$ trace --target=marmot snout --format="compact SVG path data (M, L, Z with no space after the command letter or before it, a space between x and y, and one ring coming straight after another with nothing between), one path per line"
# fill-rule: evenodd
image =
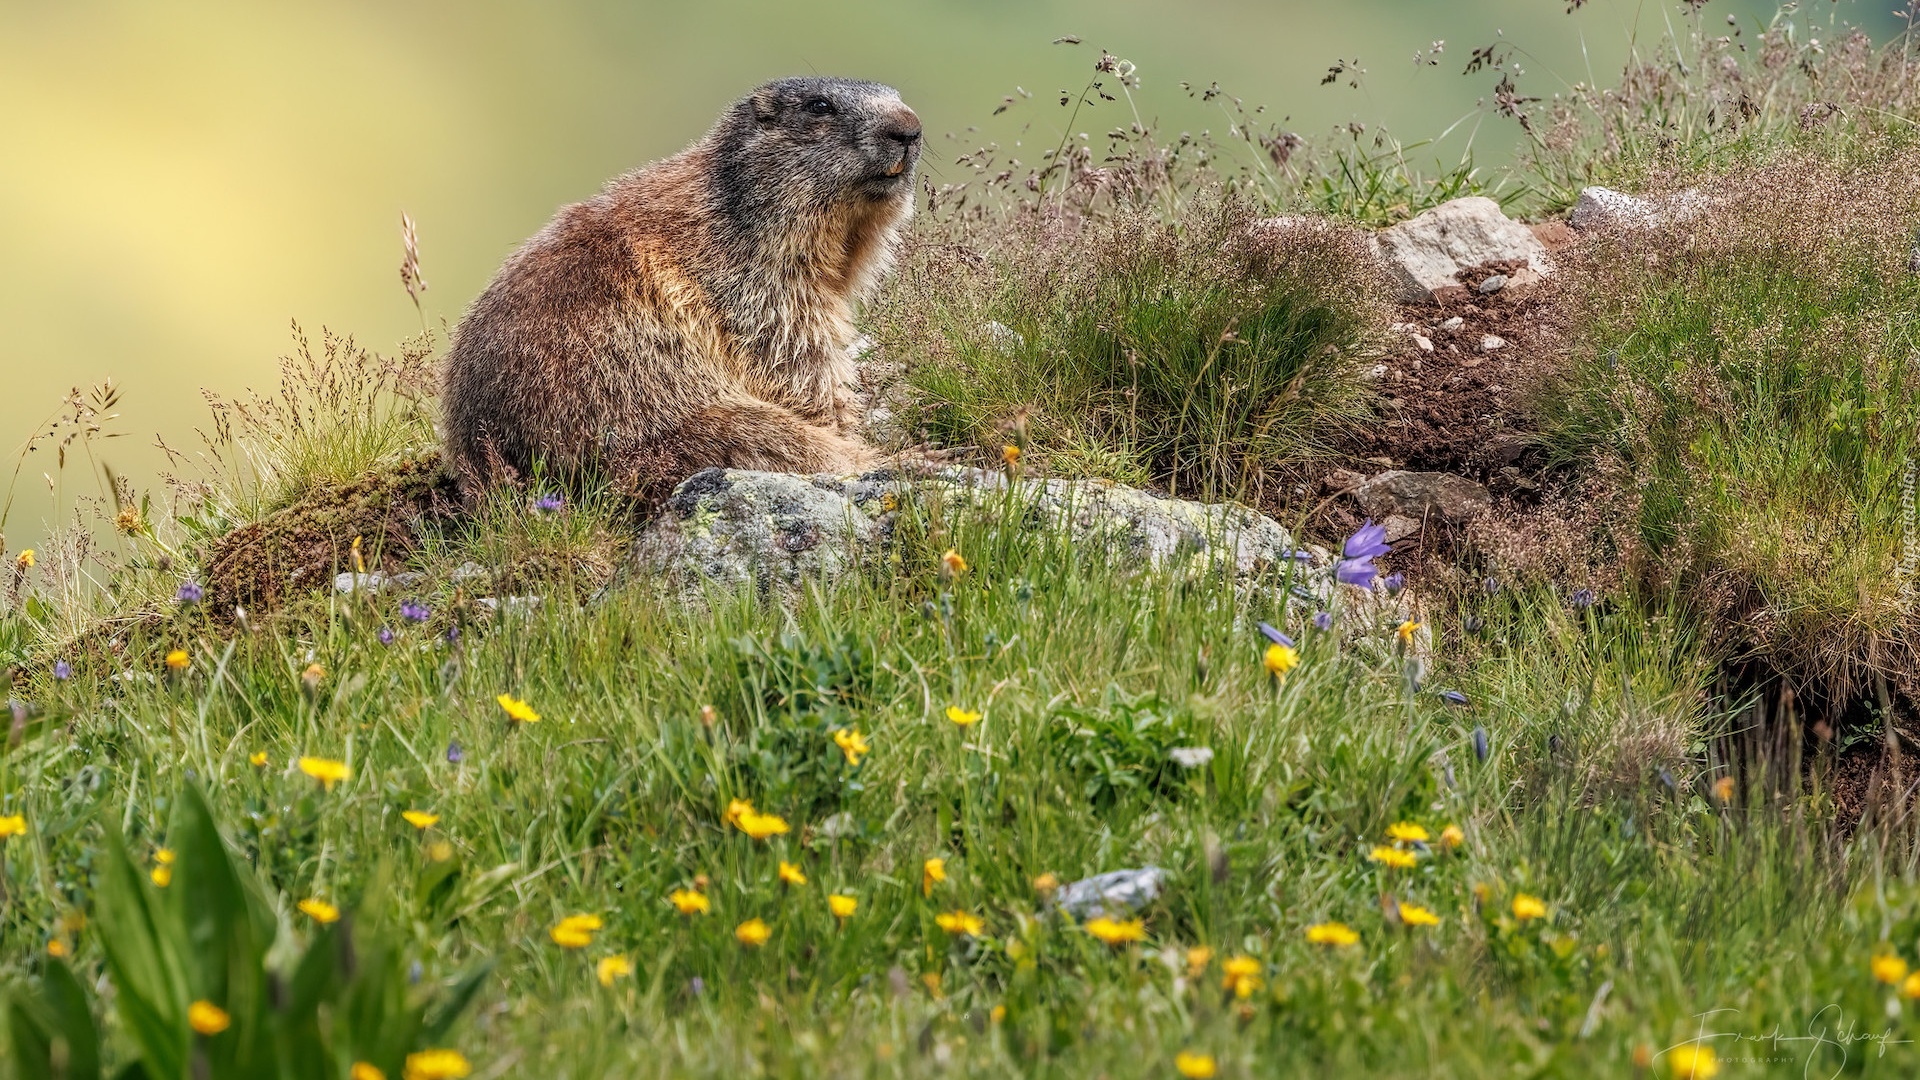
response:
M889 86L841 79L795 78L764 85L728 109L704 138L679 154L613 180L593 199L567 207L508 259L456 329L446 369L443 407L448 461L468 491L540 467L561 478L670 479L710 466L805 472L859 472L878 456L843 428L842 410L852 378L853 307L891 267L899 229L913 211L913 173L922 145L920 121Z

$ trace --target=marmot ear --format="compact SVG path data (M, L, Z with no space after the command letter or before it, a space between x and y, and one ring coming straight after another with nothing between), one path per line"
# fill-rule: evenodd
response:
M750 96L749 104L757 121L767 122L776 118L779 112L779 104L773 92L767 88L757 91Z

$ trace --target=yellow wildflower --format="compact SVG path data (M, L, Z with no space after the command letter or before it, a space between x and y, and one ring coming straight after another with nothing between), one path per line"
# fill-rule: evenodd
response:
M968 569L968 565L965 559L955 550L950 548L942 554L941 558L943 574L950 577L964 574Z
M705 914L710 911L710 899L702 893L694 890L680 889L670 893L668 898L679 913L683 915Z
M1440 923L1440 917L1428 908L1412 904L1400 904L1398 909L1403 923L1410 926L1434 926Z
M1515 917L1523 921L1544 917L1548 914L1546 904L1539 898L1526 893L1517 893L1512 902L1512 911Z
M771 938L771 928L760 918L754 917L738 925L735 930L735 937L741 944L750 948L764 945Z
M226 1030L231 1025L231 1018L225 1010L202 998L191 1003L188 1012L188 1021L191 1028L202 1036L214 1036Z
M63 958L69 955L69 948L64 940L56 937L49 940L46 947L47 956L56 958Z
M1710 1045L1685 1045L1673 1049L1670 1053L1671 1075L1677 1080L1710 1080L1719 1073L1720 1068L1715 1051Z
M325 790L330 791L335 783L349 778L351 774L350 767L343 762L335 759L302 756L297 763L300 771L321 782Z
M1002 457L1005 464L1010 467L1017 466L1022 454L1021 450L1017 445L1007 444L1002 446Z
M168 653L165 658L165 664L170 671L177 672L183 671L190 666L190 656L185 650L175 649Z
M436 862L445 862L453 857L453 848L450 842L442 840L430 843L427 847L425 852L429 860Z
M1735 790L1735 779L1731 776L1722 776L1713 783L1713 790L1718 801L1724 804L1732 801Z
M1908 974L1908 965L1903 959L1893 953L1880 953L1871 958L1870 969L1875 979L1883 983L1891 985L1901 983Z
M599 982L603 987L611 987L616 980L631 975L633 971L632 963L624 955L613 955L602 958L596 965L596 975Z
M1145 936L1143 921L1138 919L1119 921L1103 916L1088 920L1084 925L1084 929L1095 938L1109 945L1120 945L1128 942L1144 940Z
M1266 671L1277 680L1283 680L1288 672L1299 665L1300 659L1297 649L1277 643L1272 643L1267 648L1263 657L1263 665Z
M597 915L584 914L565 917L550 930L550 938L558 945L564 948L573 949L584 948L592 943L592 934L603 927L602 921Z
M996 1004L990 1011L990 1018L991 1022L996 1024L1001 1023L1004 1019L1007 1011L1004 1004Z
M1906 976L1901 984L1899 992L1901 996L1911 1000L1920 998L1920 972L1914 972Z
M351 1066L349 1074L349 1080L386 1080L384 1072L368 1062L358 1061Z
M1222 989L1232 989L1238 998L1245 999L1251 996L1253 992L1259 988L1262 965L1258 960L1246 955L1239 955L1224 961L1222 970L1224 974Z
M1306 930L1306 937L1309 943L1326 945L1339 948L1350 947L1358 942L1360 935L1345 924L1338 922L1327 922L1309 926Z
M1175 1069L1188 1080L1211 1080L1217 1073L1216 1059L1211 1055L1183 1049L1174 1058Z
M473 1067L459 1051L450 1049L429 1049L409 1054L406 1060L403 1080L461 1080L471 1074Z
M1189 977L1196 978L1207 968L1214 954L1210 947L1202 945L1189 948L1186 953L1187 968Z
M983 714L976 711L970 711L957 706L949 706L945 712L946 718L953 723L963 727L968 726L980 720Z
M267 751L261 750L250 755L248 759L249 764L257 768L265 767L268 764L269 758Z
M1056 874L1050 872L1046 872L1033 879L1033 888L1044 897L1049 896L1060 887L1060 882Z
M496 697L496 701L503 709L511 720L518 723L532 723L541 721L541 715L531 707L529 703L508 694L502 693Z
M1408 869L1417 865L1417 857L1411 852L1388 846L1376 846L1370 852L1369 859L1392 869Z
M0 840L16 835L22 835L27 831L23 813L9 816L0 816Z
M315 898L311 898L300 901L297 905L298 910L323 925L329 924L337 921L340 916L339 908L325 901Z
M28 548L21 551L16 558L16 566L18 570L23 571L33 568L35 564L36 558L34 549Z
M429 812L417 810L409 810L402 813L402 819L419 830L424 830L436 824L440 819L438 815Z
M302 681L310 691L316 688L319 683L325 678L325 668L318 663L312 663L302 672Z
M175 861L175 853L169 848L162 847L157 849L154 854L154 860L161 865L172 865Z
M844 752L848 765L858 767L861 757L869 753L871 749L870 745L857 728L844 728L834 732L833 736L835 744Z
M984 922L981 918L962 911L955 911L936 915L935 921L942 930L955 935L978 936L984 927Z
M742 799L732 799L729 804L723 818L724 823L728 825L735 825L742 816L755 813L755 809L751 801Z
M923 895L930 897L934 884L946 880L945 863L944 858L928 858L923 864Z
M172 878L172 867L163 865L154 867L150 874L150 878L156 887L165 888L169 886Z
M1429 841L1430 837L1426 829L1418 824L1410 821L1402 821L1389 826L1387 833L1389 838L1397 842L1405 843L1424 842Z
M1396 628L1395 633L1402 645L1410 646L1416 633L1420 628L1421 624L1416 621L1409 619L1401 624Z
M831 912L835 917L843 920L852 916L857 909L858 901L854 896L839 894L831 894L828 898L828 905Z
M777 815L749 812L738 817L735 823L738 828L752 838L758 840L788 833L790 828L787 822Z
M784 861L780 861L778 868L778 877L784 884L795 886L803 886L807 883L807 879L799 867L795 864Z
M1464 843L1465 837L1464 830L1456 824L1449 823L1441 832L1440 841L1443 847L1450 849L1458 848Z
M120 510L115 518L115 526L123 533L130 536L139 532L142 527L141 516L137 507L129 505Z

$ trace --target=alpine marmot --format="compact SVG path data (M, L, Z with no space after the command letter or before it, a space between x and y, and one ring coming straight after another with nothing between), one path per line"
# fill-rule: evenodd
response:
M596 198L567 207L508 259L456 329L444 375L444 430L449 465L469 493L540 467L558 477L674 482L706 466L801 472L857 473L877 463L879 454L849 432L854 306L891 268L899 229L913 211L913 175L922 144L921 123L890 86L842 79L792 78L764 85L728 109L706 136L679 154L612 180Z

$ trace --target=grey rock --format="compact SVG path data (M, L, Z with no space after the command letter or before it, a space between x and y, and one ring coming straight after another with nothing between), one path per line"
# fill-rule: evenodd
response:
M1417 334L1413 336L1413 340L1417 347L1423 352L1430 353L1434 351L1434 345L1430 338Z
M1600 186L1590 186L1581 191L1569 219L1572 227L1585 231L1608 228L1651 229L1687 220L1704 208L1705 198L1698 190L1692 189L1657 199L1634 196Z
M1411 301L1431 298L1435 290L1459 286L1461 271L1493 262L1523 260L1529 273L1545 276L1554 270L1546 248L1528 227L1505 216L1494 200L1476 196L1452 200L1407 221L1376 233L1372 247L1383 262L1401 299Z
M1459 316L1451 317L1439 324L1439 329L1444 331L1455 332L1463 328L1465 324L1464 318Z
M1355 490L1353 496L1367 514L1388 523L1389 541L1393 539L1393 519L1400 518L1412 522L1417 531L1418 523L1434 517L1457 526L1477 519L1491 509L1491 494L1480 484L1448 473L1395 471L1379 474Z
M1124 869L1101 874L1060 886L1054 897L1055 904L1078 920L1105 913L1111 916L1137 911L1158 898L1166 884L1166 872L1157 866L1147 866L1137 869Z
M1481 351L1491 352L1505 347L1507 343L1505 339L1495 335L1489 334L1483 336L1480 342Z
M1489 295L1499 292L1509 284L1509 277L1504 274L1495 274L1482 281L1477 290L1484 295Z
M537 611L545 598L537 595L511 596L502 598L486 597L475 598L475 604L491 613L513 616L529 615Z
M375 594L389 588L403 588L416 584L424 578L418 572L406 572L390 574L379 571L372 571L363 573L347 572L336 575L334 585L336 592L348 595L358 593Z

